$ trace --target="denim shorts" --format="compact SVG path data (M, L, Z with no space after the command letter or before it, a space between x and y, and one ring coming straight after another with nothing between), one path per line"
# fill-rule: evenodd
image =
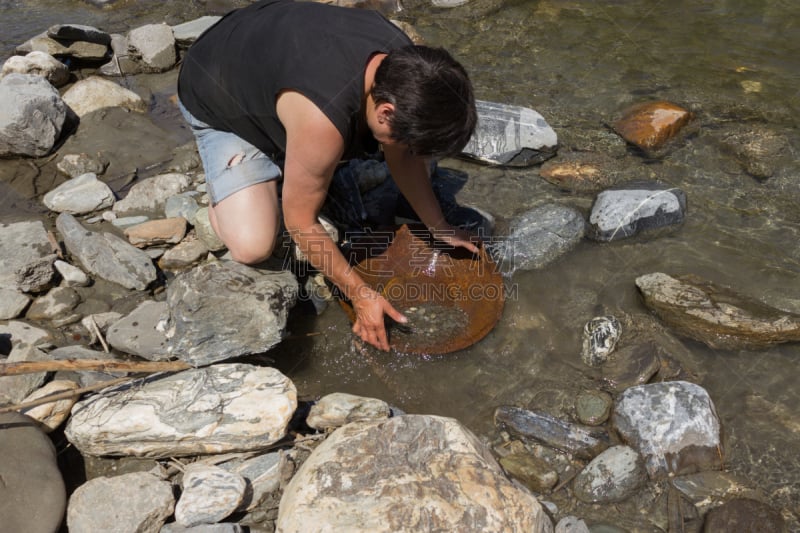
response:
M217 130L196 118L187 111L179 101L179 109L195 134L198 150L206 175L207 190L213 206L232 194L255 184L281 178L282 173L280 167L267 155L251 144L232 133Z

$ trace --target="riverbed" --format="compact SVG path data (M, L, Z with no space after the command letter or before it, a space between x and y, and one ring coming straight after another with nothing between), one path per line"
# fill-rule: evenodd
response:
M656 331L665 349L710 393L725 428L727 467L763 491L773 504L794 516L794 528L800 511L800 396L796 385L800 367L800 344L787 344L760 351L720 351L670 333L644 307L633 280L646 273L694 274L786 311L800 312L800 133L800 4L786 0L647 1L534 0L474 0L447 10L414 0L396 17L412 24L429 44L447 47L468 69L479 99L526 106L539 111L559 135L561 151L598 151L615 158L628 174L660 181L685 190L690 205L685 223L669 231L606 244L584 240L576 249L541 270L510 273L506 278L508 299L501 322L483 341L467 349L447 356L423 357L380 353L354 344L345 314L334 304L319 316L299 311L292 317L290 337L268 356L295 382L301 394L309 398L336 391L379 397L407 412L454 416L487 440L497 437L491 415L498 405L511 404L569 415L578 392L597 388L596 375L580 358L583 325L595 315L612 314L635 326L623 332L621 343L634 340L641 330ZM236 2L122 0L102 8L83 1L0 1L0 52L7 57L15 45L59 22L91 24L113 33L152 22L178 23L205 14L221 14ZM537 167L522 169L491 168L449 159L441 164L469 174L458 202L487 210L498 219L499 229L517 214L543 203L554 202L576 207L587 215L594 196L564 192L541 178ZM608 127L629 104L656 99L670 100L694 112L692 130L660 158L649 158L620 142ZM750 176L724 148L723 138L740 127L764 127L789 139L790 152L767 179ZM578 516L608 520L609 509L577 508Z

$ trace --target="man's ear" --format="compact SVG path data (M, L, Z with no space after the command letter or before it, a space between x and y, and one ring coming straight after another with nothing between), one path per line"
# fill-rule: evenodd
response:
M383 102L377 105L376 110L376 116L380 124L387 124L391 123L393 116L394 112L394 108L393 104L387 102Z

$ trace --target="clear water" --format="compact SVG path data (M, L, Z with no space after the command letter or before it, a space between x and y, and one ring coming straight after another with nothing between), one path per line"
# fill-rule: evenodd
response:
M515 404L570 417L577 392L597 387L595 373L580 361L582 325L594 316L611 313L622 319L622 345L653 337L709 391L725 427L728 469L744 476L784 513L795 530L800 512L800 440L800 344L788 344L761 351L721 351L668 333L642 305L633 280L644 273L694 274L786 310L800 313L800 179L798 119L800 112L800 3L793 0L642 0L597 2L590 0L474 0L453 10L431 8L416 0L400 15L431 43L446 47L469 68L479 99L529 106L543 114L560 135L561 149L592 149L616 157L631 175L667 182L684 190L689 198L689 217L682 227L657 237L605 244L584 241L573 251L540 271L518 272L507 280L513 294L496 329L479 344L456 354L431 358L400 356L361 349L353 343L346 317L334 304L321 316L299 313L292 321L291 337L271 355L307 398L337 391L380 397L407 411L457 417L482 437L495 437L491 414L498 404ZM121 1L103 10L85 2L43 1L0 1L0 51L9 53L14 45L58 22L81 22L118 32L151 21L179 22L202 14L224 11L226 3ZM564 193L541 179L536 168L521 170L492 169L450 160L446 165L469 172L470 179L457 198L492 212L502 222L538 204L557 201L588 212L593 197ZM628 103L666 98L695 112L694 131L664 158L650 161L625 148L606 128ZM721 146L721 138L738 126L762 126L787 137L792 148L771 179L761 182L748 175ZM590 521L614 521L608 510L585 506L573 510ZM625 522L635 530L649 531L648 520L632 510ZM565 511L573 507L562 493L551 498Z

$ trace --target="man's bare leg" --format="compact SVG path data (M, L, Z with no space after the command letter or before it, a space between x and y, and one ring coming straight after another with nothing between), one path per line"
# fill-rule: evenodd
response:
M253 185L239 191L222 200L215 206L209 208L209 219L214 230L227 247L235 261L246 264L255 264L266 260L271 254L275 245L280 224L280 212L278 198L277 179Z

